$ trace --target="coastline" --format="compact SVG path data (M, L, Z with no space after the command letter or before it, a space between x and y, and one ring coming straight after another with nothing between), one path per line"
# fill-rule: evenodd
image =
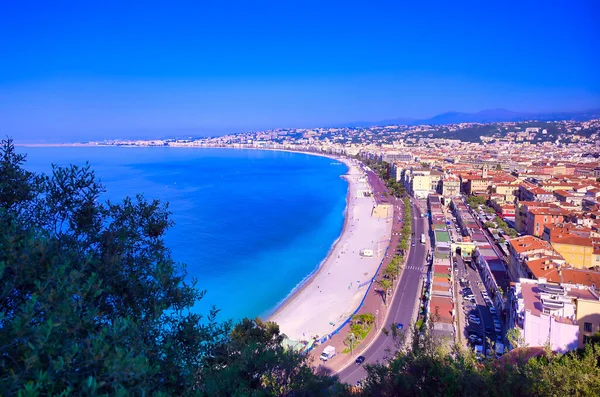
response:
M349 160L344 159L349 168L345 178L349 184L343 230L326 257L313 274L304 281L301 286L290 293L267 319L279 324L281 332L290 339L298 341L324 337L343 324L360 305L382 259L389 243L392 222L390 218L373 216L372 212L375 205L375 199L362 193L371 190L358 166ZM363 249L371 249L374 256L362 256Z
M348 184L348 188L346 192L346 205L344 211L344 221L341 233L332 244L325 258L320 262L318 266L299 282L297 286L292 289L285 298L284 298L271 309L266 317L266 321L272 321L271 319L284 310L288 304L300 294L314 279L322 271L324 266L333 253L336 247L344 235L347 231L348 217L350 202L350 194L351 189L350 182L345 174L339 177L341 177L346 180ZM347 163L347 159L336 158L331 156L321 156L323 157L327 157L343 162L350 170L350 165ZM309 152L297 152L295 153L314 154Z
M357 258L359 249L375 247L354 246L354 257L349 259L344 250L351 240L350 236L364 227L367 220L357 220L357 207L361 206L363 216L367 208L369 215L375 203L373 198L362 197L358 199L359 190L371 190L364 180L364 175L354 160L327 153L267 148L247 148L221 147L226 149L278 151L324 157L340 162L347 167L346 174L340 175L348 184L344 214L344 221L341 233L331 245L327 254L312 271L303 278L282 300L278 302L263 316L268 321L275 321L279 323L281 331L293 340L309 340L315 336L324 336L349 317L358 306L356 295L363 297L366 292L366 283L373 277L378 264L383 255L376 255L372 258ZM354 271L350 283L353 287L344 288L349 280L327 280L329 273L340 275L347 273L345 268L340 271L340 265ZM113 145L61 144L25 144L21 146L40 146L109 147ZM318 286L328 284L328 288L337 298L331 298L331 304L320 302L324 294ZM318 313L321 318L311 320L300 313L311 307L310 314ZM373 234L367 225L365 239L369 239L382 232ZM362 262L370 262L371 264L358 272ZM353 284L355 280L362 285L354 288ZM384 239L389 239L389 233L383 232ZM312 328L312 322L321 323ZM307 333L301 333L299 329L306 329ZM190 147L193 149L205 147ZM359 246L363 242L359 240Z

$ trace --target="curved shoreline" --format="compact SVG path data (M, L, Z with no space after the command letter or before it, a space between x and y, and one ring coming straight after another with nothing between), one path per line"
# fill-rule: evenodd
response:
M290 304L292 300L296 299L301 292L310 284L323 269L329 259L337 246L342 239L347 230L349 208L350 204L349 196L351 191L350 182L346 176L346 174L339 176L346 180L348 184L348 188L346 192L346 205L344 211L344 221L342 230L336 240L331 245L327 254L324 259L322 259L318 266L300 281L281 301L277 303L275 307L271 309L266 317L266 321L272 321L271 319L285 309ZM343 160L335 158L340 161L349 167ZM334 157L322 156L332 158Z
M323 326L323 318L327 319L331 325L338 324L356 307L349 308L355 303L357 291L346 291L345 284L349 280L342 280L343 277L336 278L324 287L333 290L337 289L340 294L333 293L337 298L335 304L331 305L321 303L314 306L310 314L320 310L321 316L315 321L310 321L309 316L302 316L301 312L325 294L319 295L322 290L318 292L313 284L318 278L321 283L327 276L326 271L337 272L339 277L339 269L334 269L340 260L344 266L354 267L353 281L362 276L357 276L355 268L369 261L365 260L359 264L356 257L348 258L349 254L343 251L349 242L353 231L358 235L357 229L368 229L369 225L364 228L360 228L357 223L356 208L362 199L357 199L358 185L364 185L363 176L360 168L353 160L336 155L327 153L265 148L246 148L220 147L224 149L266 151L278 151L316 156L328 158L344 164L347 168L346 172L340 176L348 183L346 192L343 227L338 237L331 245L326 255L312 271L307 275L263 316L268 321L276 321L276 317L282 317L286 320L293 319L292 325L287 327L279 320L281 332L296 340L306 340L315 335L325 335L328 331ZM300 333L297 321L304 319L305 324L299 328L304 329L307 323L311 328L314 323L320 323L304 337L304 333ZM100 145L43 145L50 146L100 147ZM359 222L363 226L370 221ZM107 148L114 145L101 145ZM206 147L187 147L193 149ZM365 247L360 240L361 249ZM374 237L369 233L366 238ZM357 289L361 289L357 280ZM354 223L350 226L350 222L352 218ZM282 321L289 325L290 321ZM369 274L369 279L375 274ZM337 253L337 260L333 256ZM307 291L310 286L313 290Z
M353 314L362 302L389 244L392 223L390 218L374 211L376 205L373 197L363 193L372 191L365 176L359 166L344 158L349 170L345 177L349 184L344 225L342 232L325 259L315 273L305 281L303 285L291 294L268 319L279 324L281 332L296 341L319 339L333 332ZM363 250L371 250L371 254L363 255Z

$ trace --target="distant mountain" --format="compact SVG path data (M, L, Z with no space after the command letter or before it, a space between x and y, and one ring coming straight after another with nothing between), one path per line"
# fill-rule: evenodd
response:
M414 121L413 124L452 124L470 122L486 123L491 122L514 122L531 120L546 121L571 120L576 121L583 121L595 118L600 118L600 109L593 109L582 111L558 112L516 112L504 109L493 109L489 110L485 110L475 113L469 113L451 112L440 114L428 119L418 120Z
M411 118L400 117L398 118L383 120L375 122L361 121L355 122L345 123L341 126L346 127L368 127L376 125L413 125L417 119Z
M421 125L426 124L431 125L454 124L471 122L478 123L501 122L515 122L532 120L543 121L554 121L563 120L584 121L596 118L600 118L600 109L592 109L581 111L551 112L517 112L504 109L489 109L474 113L450 112L443 113L427 119L399 118L384 120L373 122L359 122L347 123L342 126L349 127L365 127L379 125L391 125L395 124L404 125Z

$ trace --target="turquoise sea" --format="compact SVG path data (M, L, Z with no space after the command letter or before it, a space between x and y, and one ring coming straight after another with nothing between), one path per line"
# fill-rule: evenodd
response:
M195 307L195 311L206 313L212 305L221 310L219 319L266 316L317 268L341 233L343 226L347 184L340 176L347 172L346 165L331 159L297 153L270 151L221 149L179 148L76 147L19 147L18 151L28 153L26 168L38 172L50 172L52 163L63 166L70 164L83 165L87 160L107 189L106 198L117 199L142 193L147 197L169 202L175 224L165 237L174 259L187 264L188 276L197 278L199 287L208 293Z

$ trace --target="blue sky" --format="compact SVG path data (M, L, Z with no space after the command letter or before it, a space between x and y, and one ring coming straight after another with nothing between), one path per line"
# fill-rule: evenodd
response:
M207 1L186 2L170 1L159 5L123 5L127 2L18 2L4 7L0 17L1 54L0 71L0 129L21 141L63 141L123 137L150 137L213 134L263 128L325 126L354 121L373 121L398 117L428 117L446 111L476 111L489 108L506 108L519 111L573 110L600 107L600 27L596 19L600 9L598 1L410 2L406 2L242 1Z

